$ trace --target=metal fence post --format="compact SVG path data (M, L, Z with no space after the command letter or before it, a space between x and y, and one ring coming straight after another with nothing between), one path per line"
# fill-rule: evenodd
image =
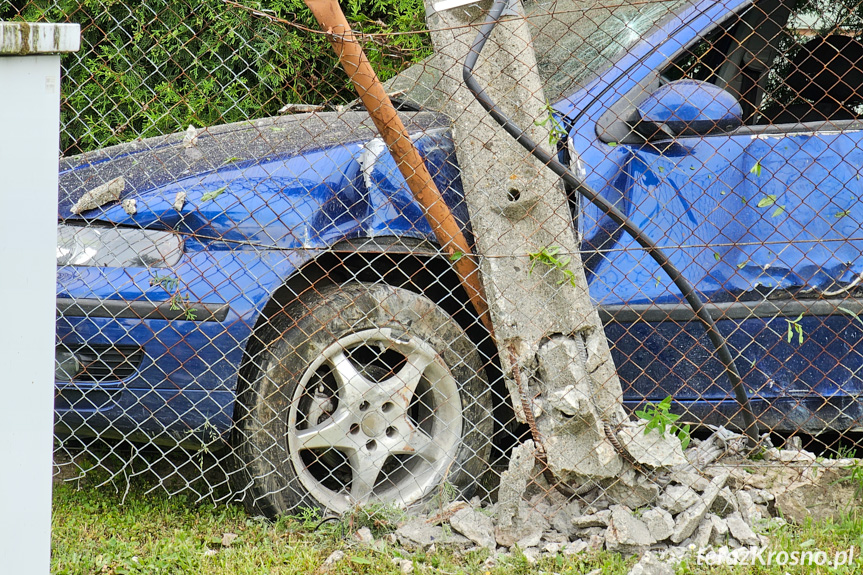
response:
M54 348L56 243L60 89L60 53L79 49L81 28L76 24L30 24L22 22L0 22L0 171L3 175L0 190L0 260L4 268L4 281L0 282L0 300L5 302L4 326L0 332L0 363L4 371L4 414L0 421L0 451L3 463L0 475L0 560L4 573L48 573L50 562L51 466L53 423L53 362Z

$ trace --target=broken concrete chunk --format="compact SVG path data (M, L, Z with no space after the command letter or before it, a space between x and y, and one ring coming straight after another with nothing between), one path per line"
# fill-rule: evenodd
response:
M773 494L766 490L760 489L748 489L747 491L750 495L754 503L759 505L768 504L775 499Z
M625 553L632 553L639 552L656 542L644 522L634 516L628 507L620 505L612 507L608 528L605 535L605 544L607 549L611 551L619 551Z
M696 503L684 511L677 517L674 532L671 538L672 542L679 543L690 536L694 532L705 516L707 512L711 507L719 492L724 487L728 474L715 477L703 494Z
M442 546L440 545L448 546L465 547L471 544L470 540L460 535L453 533L447 533L441 525L431 525L423 518L416 518L401 526L396 531L396 535L400 544L410 549L425 549L433 545Z
M692 537L692 542L695 546L696 549L705 549L709 544L713 528L713 523L709 520L703 520Z
M555 409L568 416L574 416L587 410L589 407L590 398L582 392L582 386L568 385L561 389L554 390L547 394L546 399L549 407Z
M344 559L345 554L342 550L337 550L332 552L322 564L322 567L326 569L333 566L338 562Z
M375 539L371 531L368 527L362 527L354 533L355 537L358 541L362 543L369 544L374 543Z
M608 486L606 493L609 499L620 505L626 506L632 509L646 506L653 503L659 495L660 490L658 485L633 469L626 469L621 475Z
M678 465L686 464L687 460L682 451L680 441L678 437L669 432L660 435L660 430L655 428L645 435L647 422L640 420L636 422L624 422L617 433L618 439L634 459L640 463L655 468L668 468Z
M551 526L560 533L568 537L572 536L576 528L573 523L574 519L581 516L581 505L577 502L571 502L558 510L551 518Z
M656 541L663 541L672 535L674 526L674 520L671 514L667 511L661 508L654 508L646 511L642 514L641 518Z
M108 203L119 200L121 194L125 188L125 180L122 175L104 184L98 186L84 193L70 209L70 213L77 214L103 206Z
M191 148L197 145L198 136L198 132L194 125L190 124L186 130L183 139L182 144L184 148Z
M137 199L127 199L123 200L121 204L125 212L129 215L135 215L137 212Z
M522 549L535 546L541 541L542 535L550 526L545 517L523 501L514 515L508 518L500 517L494 532L495 539L498 545L506 547L512 547L517 544Z
M584 529L592 527L607 527L611 514L611 510L603 510L593 514L576 517L572 520L572 525L577 529Z
M492 519L487 515L470 507L466 507L455 513L450 520L450 524L454 530L465 536L479 546L494 550L495 546L494 525Z
M677 466L668 472L668 477L670 481L681 485L689 487L698 492L703 492L709 484L709 479L702 476L693 469L685 469L686 466Z
M825 471L819 474L816 478L805 484L799 484L790 488L775 491L775 505L785 519L799 524L803 522L810 516L815 523L826 520L838 520L840 516L860 504L856 494L857 484L853 481L843 480L850 474L850 468Z
M675 515L688 508L692 507L699 500L699 496L694 490L689 487L678 485L669 485L659 498L659 505L673 515Z
M186 202L187 194L184 190L176 193L176 195L172 206L174 210L180 212L183 208Z
M738 510L737 503L737 499L730 489L727 486L720 490L710 510L717 515L721 517L725 517L729 514Z
M753 501L751 495L745 491L739 491L736 493L737 503L737 509L741 516L748 525L752 526L756 521L760 520L762 516L760 511Z
M713 514L708 514L705 518L712 523L712 532L710 542L715 545L723 545L727 538L729 532L727 524L723 519Z
M575 555L584 552L589 547L589 543L580 539L572 542L565 546L562 551L563 555L568 556Z
M535 547L523 548L522 553L527 562L532 565L536 563L539 559L541 555L541 551Z
M508 467L501 475L498 496L498 513L504 521L507 515L513 515L518 508L528 484L532 478L535 464L535 448L533 440L528 440L513 449Z
M630 570L628 575L674 575L675 568L661 560L650 552L646 552L641 558L637 564Z
M743 546L756 546L760 545L760 540L743 519L738 511L728 516L725 520L729 530L733 537L739 541Z

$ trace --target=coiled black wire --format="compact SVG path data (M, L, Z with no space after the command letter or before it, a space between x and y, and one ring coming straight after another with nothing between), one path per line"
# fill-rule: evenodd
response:
M543 149L507 117L488 96L473 75L473 70L484 46L509 0L496 0L474 41L463 66L463 78L468 88L476 99L496 122L523 147L550 169L569 186L602 210L640 244L677 286L695 314L702 322L721 362L741 410L750 449L755 448L759 441L759 429L750 405L748 396L725 339L718 330L712 317L693 287L670 261L662 249L655 244L637 225L612 204L575 176L571 170Z

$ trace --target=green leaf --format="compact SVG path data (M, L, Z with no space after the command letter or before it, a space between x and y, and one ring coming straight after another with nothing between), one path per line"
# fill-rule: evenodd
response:
M660 173L664 172L664 167L660 166L659 165L658 170Z
M836 309L851 316L855 319L861 323L863 323L863 319L860 318L859 315L848 309L840 306Z
M681 442L681 447L684 451L687 448L691 440L691 436L690 432L691 426L687 423L683 428L678 431L678 437Z
M219 196L227 190L227 186L220 187L216 190L203 194L201 198L202 201L211 201Z
M369 559L364 557L351 557L351 562L358 564L367 565L371 565L372 563L373 562Z
M756 177L760 177L762 173L762 167L759 160L754 165L750 170L750 173L754 174Z
M745 267L749 260L748 259L744 261L739 263L738 263L736 267L739 269L743 269Z
M618 143L616 142L608 142L608 146L613 147L614 147L618 146Z
M758 208L762 208L771 206L776 203L777 197L776 195L767 195L759 201L757 205Z
M776 217L781 215L785 212L785 208L786 209L784 205L778 205L771 215L771 217Z
M454 262L459 260L460 259L464 256L464 253L460 251L456 251L450 256L449 260Z
M721 257L719 253L715 252L713 253L714 257L717 262L720 261Z
M849 215L850 215L850 210L845 210L843 211L835 212L834 217L839 218L845 217Z

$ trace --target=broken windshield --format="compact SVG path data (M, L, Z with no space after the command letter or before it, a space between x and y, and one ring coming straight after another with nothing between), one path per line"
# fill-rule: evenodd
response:
M601 0L590 2L567 0L559 0L554 2L526 2L525 7L536 49L539 71L545 85L546 97L553 102L571 94L613 63L621 55L647 34L650 30L684 4L686 0L654 0L627 2L619 0ZM397 99L422 107L440 111L444 103L443 95L435 89L440 76L440 67L432 57L410 68L388 82L388 92L402 92Z

